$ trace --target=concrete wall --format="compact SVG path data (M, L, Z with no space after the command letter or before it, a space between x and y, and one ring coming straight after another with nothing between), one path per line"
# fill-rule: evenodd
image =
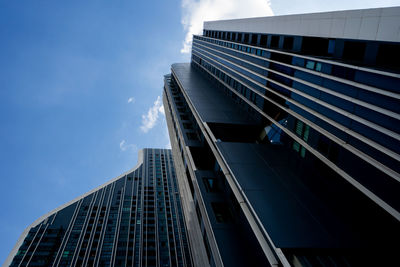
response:
M311 36L319 37L336 38L357 39L383 41L400 42L400 7L391 7L389 8L382 8L355 10L329 12L305 14L265 17L204 22L204 29L209 30L243 32L249 32L273 34Z

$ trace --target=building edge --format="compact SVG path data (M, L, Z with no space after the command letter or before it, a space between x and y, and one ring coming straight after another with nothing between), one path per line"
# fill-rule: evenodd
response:
M203 266L205 267L210 266L206 250L203 244L203 238L200 227L199 228L197 215L194 206L191 194L187 189L189 185L188 184L184 168L184 163L181 157L179 157L180 152L177 147L177 141L172 133L173 133L172 112L172 108L169 104L167 89L169 86L170 74L164 75L164 80L163 101L167 125L169 137L170 138L172 155L174 159L174 166L176 173L176 177L181 197L182 210L184 215L185 224L187 229L187 234L189 241L189 246L192 256L194 266Z

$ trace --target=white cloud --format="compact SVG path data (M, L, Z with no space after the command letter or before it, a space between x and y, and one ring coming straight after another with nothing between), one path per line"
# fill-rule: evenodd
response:
M182 18L181 22L186 32L186 36L180 53L189 53L191 47L193 34L202 34L203 24L204 21L208 21L226 19L244 18L251 17L269 16L273 15L270 2L269 0L182 0Z
M136 101L134 97L130 97L128 100L128 103L135 103L135 101Z
M137 151L137 146L134 144L127 144L125 140L122 140L119 145L121 150L124 151L128 150Z
M152 107L150 107L147 113L148 114L142 115L142 124L139 128L145 133L146 133L156 125L160 112L163 116L165 114L163 105L160 96L158 96Z

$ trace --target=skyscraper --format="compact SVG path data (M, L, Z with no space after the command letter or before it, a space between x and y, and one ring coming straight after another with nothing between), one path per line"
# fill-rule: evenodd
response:
M43 216L27 228L6 261L5 265L16 266L193 266L182 213L180 198L171 153L169 149L144 149L139 152L139 161L137 166L130 171Z
M194 35L191 64L172 64L171 74L165 76L163 99L176 169L190 243L197 248L192 260L199 266L389 266L396 262L400 244L400 106L400 7L204 22L203 35Z

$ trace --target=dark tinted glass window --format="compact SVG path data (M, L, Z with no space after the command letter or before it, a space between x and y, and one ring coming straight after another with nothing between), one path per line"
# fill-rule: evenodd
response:
M356 42L346 41L344 45L343 55L343 59L347 60L362 61L364 57L366 44L363 42Z
M285 37L284 40L283 48L287 50L289 50L293 49L294 38L292 37Z
M271 38L271 42L270 44L271 48L278 48L279 44L279 36L272 36Z
M232 221L232 217L228 206L226 203L220 202L212 202L211 205L216 219L218 223L225 223L230 222Z
M380 65L384 67L393 68L398 71L400 70L400 45L396 44L381 44L379 47L378 54L376 60L378 65Z
M203 182L205 186L207 192L216 192L218 191L218 187L217 180L216 178L210 178L206 177L208 178L203 178Z

